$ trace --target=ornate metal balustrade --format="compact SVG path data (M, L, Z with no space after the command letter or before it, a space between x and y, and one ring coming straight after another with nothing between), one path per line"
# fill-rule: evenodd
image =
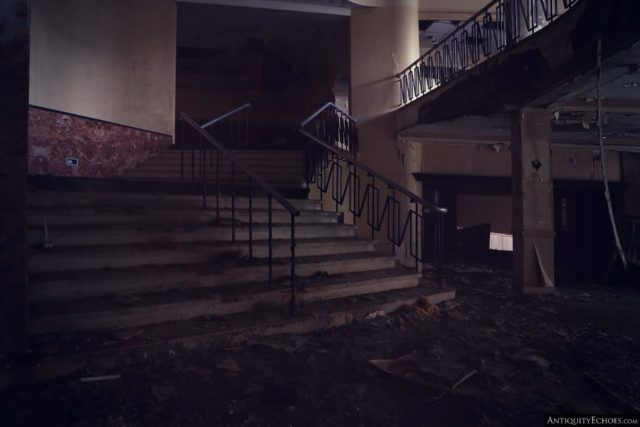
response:
M422 263L426 261L424 239L429 239L433 244L433 255L432 259L436 274L436 281L441 286L443 282L443 255L444 249L443 218L447 210L424 199L382 176L356 159L357 135L357 121L330 102L301 123L300 130L309 140L305 147L305 173L308 187L315 185L322 197L329 196L335 203L336 212L342 206L356 218L365 218L373 240L382 233L394 246L394 252L404 244L409 257L413 258L417 271ZM432 227L432 234L426 231Z
M494 0L466 21L458 25L454 30L418 59L396 76L400 80L401 103L405 105L434 90L463 72L528 37L552 22L576 4L580 0Z
M345 112L332 103L327 103L309 117L301 124L301 128L309 130L321 140L326 142L338 149L347 153L352 157L356 157L358 150L358 144L357 121Z
M232 241L236 242L237 213L236 204L238 196L238 190L241 188L248 198L248 239L246 243L249 249L248 255L251 262L254 257L253 219L254 209L253 205L256 189L266 194L268 218L268 265L269 269L268 284L270 288L273 280L273 224L272 217L274 200L282 206L290 215L290 311L294 313L296 302L296 223L295 219L300 213L286 198L258 175L237 159L235 155L202 126L198 125L194 120L182 111L178 116L180 125L180 132L182 180L191 180L195 191L200 186L202 197L202 207L207 208L210 191L208 172L213 172L216 176L212 179L214 188L216 218L218 224L222 224L220 213L220 199L224 192L230 197L231 207L231 219L230 224ZM225 160L230 162L230 185L223 186L221 176L221 163ZM184 169L185 164L184 147L191 147L191 153L190 176L185 176Z

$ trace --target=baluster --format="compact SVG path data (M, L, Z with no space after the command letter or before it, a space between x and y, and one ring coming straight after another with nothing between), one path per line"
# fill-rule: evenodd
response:
M200 142L202 146L201 154L202 160L201 158L202 172L202 186L203 196L202 207L204 210L207 206L207 191L206 162L206 150L204 146L204 142L201 134L200 136Z
M333 197L335 202L335 212L337 213L339 210L339 201L340 187L339 189L341 174L341 169L338 157L335 153L333 156L333 164L335 168L335 171L333 179L334 183L334 193Z
M235 179L234 175L235 163L230 158L231 162L231 187L232 217L232 241L234 242L236 241L235 224Z
M295 256L296 239L295 234L295 216L292 212L290 216L291 226L291 244L290 248L291 254L291 268L290 272L291 292L290 314L295 314L296 308L296 300L295 277L296 273Z
M192 190L195 194L195 147L191 147L191 176ZM195 132L195 129L192 128L191 133Z
M436 251L437 255L436 274L436 281L439 288L442 288L444 281L444 214L440 213L436 213L437 217L436 219L437 235L437 246Z
M268 196L268 262L269 268L268 283L268 287L271 288L272 286L273 266L272 261L273 263L272 242L272 197L270 193Z
M219 224L220 221L220 160L221 154L220 150L216 149L216 217Z
M371 229L371 239L374 240L375 238L375 228L374 226L376 221L375 208L375 176L371 175L369 175L371 178L371 225L370 223Z
M249 126L248 128L249 122L249 109L247 109L245 115L246 113L245 120L245 145L248 145L249 143Z
M310 178L309 173L310 167L309 163L310 161L309 157L310 157L308 144L304 144L303 159L303 164L306 187L307 193L308 195L310 191Z
M253 185L253 180L249 176L249 260L252 261L253 259L253 232L252 211L252 207Z
M399 227L397 223L396 202L396 191L395 187L392 187L392 203L390 216L392 216L391 224L393 228L392 235L393 236L392 241L392 255L395 255L396 249L397 234L397 230Z
M414 236L415 244L415 251L413 255L414 256L416 272L419 272L419 252L420 248L419 247L421 242L420 235L421 227L419 227L420 217L418 213L418 201L414 199L415 225L415 232Z
M184 156L185 136L185 120L180 115L181 133L181 141L180 145L181 159L181 182L184 181Z

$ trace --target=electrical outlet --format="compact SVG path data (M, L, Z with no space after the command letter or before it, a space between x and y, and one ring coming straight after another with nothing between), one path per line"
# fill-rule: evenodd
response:
M73 167L77 167L79 164L79 160L78 158L68 157L65 160L65 165L68 166Z

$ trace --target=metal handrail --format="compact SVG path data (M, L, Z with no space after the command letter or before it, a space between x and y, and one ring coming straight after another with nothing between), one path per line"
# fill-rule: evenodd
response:
M251 103L246 103L241 106L228 112L209 121L199 126L204 129L216 123L221 121L230 116L245 109L251 109L252 106Z
M256 174L240 161L236 157L231 150L229 150L206 131L184 112L180 112L178 116L195 129L195 130L226 157L236 165L265 191L281 204L290 213L297 216L301 213L288 202L284 196L268 183L263 178Z
M333 107L333 108L346 116L356 124L358 120L342 109L333 103L328 102L301 123L300 127L303 128L314 119L324 111L328 108Z
M428 51L395 76L400 81L401 105L405 105L432 91L453 78L488 58L492 57L528 37L572 8L579 0L493 0L465 21L461 23L452 31ZM558 6L561 1L564 9L560 10Z
M236 191L235 168L239 168L248 178L249 220L248 224L249 240L249 260L253 260L253 188L255 184L267 193L268 207L268 284L270 289L273 281L273 241L272 200L274 199L283 206L290 216L290 291L291 295L290 304L290 313L294 314L296 307L296 226L295 218L301 213L275 189L262 178L241 162L231 150L226 147L209 132L199 125L183 111L177 115L182 125L181 140L181 179L184 179L184 149L186 145L185 124L189 126L192 130L191 134L195 133L197 145L201 155L196 163L194 148L191 153L191 180L195 190L197 178L194 173L198 163L201 177L202 193L202 207L206 209L208 192L207 185L207 160L213 168L213 154L215 150L216 178L216 218L220 222L220 204L221 186L220 182L221 158L225 156L231 161L231 240L236 242L236 217L235 213ZM206 149L207 142L212 149Z
M436 281L440 287L444 280L444 265L443 261L444 245L443 217L447 209L425 199L387 178L356 159L353 147L357 148L357 127L354 119L350 116L344 116L351 122L346 124L341 120L336 120L336 114L346 114L329 102L315 112L301 123L299 131L313 143L305 145L305 173L308 189L313 182L320 191L320 199L326 192L335 202L336 213L346 202L347 210L357 218L366 218L366 222L371 230L371 238L375 240L375 232L382 232L385 221L387 225L386 229L387 239L393 243L392 248L407 245L408 253L415 261L416 271L420 270L419 263L425 261L423 241L427 215L433 219L434 230L433 239L434 246L433 263L436 273ZM398 194L408 198L410 207L403 214ZM386 185L388 191L381 206L380 182ZM363 190L359 174L366 173L370 181ZM343 176L343 163L347 164L347 177ZM338 111L326 111L330 108ZM349 150L342 149L346 145Z
M447 208L435 205L433 202L428 201L403 187L393 181L388 179L379 173L370 168L363 163L348 155L343 151L334 148L319 139L305 130L301 128L300 132L312 140L323 148L329 151L333 154L354 165L361 169L369 175L375 177L397 191L409 197L412 202L416 201L440 213L446 213L448 212Z

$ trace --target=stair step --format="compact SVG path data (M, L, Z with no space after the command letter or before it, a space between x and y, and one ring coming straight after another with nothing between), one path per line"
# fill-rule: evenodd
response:
M92 270L72 272L32 274L30 278L30 297L32 302L56 301L94 297L164 291L177 288L211 287L268 281L269 267L265 262L248 264L240 259L229 259L223 264L195 264L187 266L134 267L111 270ZM302 257L296 258L296 276L305 277L319 274L332 275L394 268L395 264L395 257L388 255L380 255L367 252L352 254ZM290 264L288 259L273 260L273 281L288 277L290 273Z
M202 206L202 196L195 195L128 193L93 192L75 191L37 191L29 193L28 205L32 208L39 208L62 207L67 208L83 206L124 206L143 207L147 209L162 207L172 207L178 209L183 209ZM321 209L320 201L305 199L287 199L296 209L305 210L317 210ZM253 207L257 209L266 209L268 202L267 197L253 197ZM237 196L235 200L235 207L241 209L248 209L249 198ZM226 195L220 197L220 207L231 208L231 197ZM272 206L273 210L285 210L277 201L272 200ZM215 195L209 195L209 206L215 207Z
M210 225L216 221L215 201L211 201L211 205L206 209L192 207L187 209L181 208L171 209L167 207L161 208L148 208L142 207L134 208L119 206L108 206L82 207L71 209L57 207L28 209L28 224L31 228L42 230L45 216L49 227L61 226L110 225L137 224L164 224L170 227L177 225ZM303 210L296 219L296 223L337 223L339 215L334 212L330 212L318 210ZM272 224L290 223L290 214L282 210L272 210ZM255 224L268 223L268 211L264 209L253 209L252 220ZM236 209L235 217L237 221L249 223L249 209ZM232 215L231 209L220 209L220 219L230 219Z
M272 180L303 180L303 170L297 171L289 170L287 166L276 166L269 168L260 168L256 169L252 168L254 172L267 181ZM123 176L153 176L157 175L162 176L180 177L182 171L179 165L175 167L172 166L154 165L154 167L139 167L125 172ZM247 175L236 169L234 175L237 184L249 181ZM221 169L220 176L221 181L231 181L231 170ZM216 172L215 168L205 168L208 179L216 180ZM202 172L200 168L196 167L193 171L193 175L196 180L200 177ZM191 168L185 168L183 173L185 178L191 179Z
M133 171L124 175L128 180L141 180L162 181L179 182L181 179L179 172L175 173L151 172L141 172ZM265 181L276 188L285 187L298 187L302 188L306 185L306 181L300 176L261 176ZM207 182L210 189L214 190L216 183L216 176L207 174ZM220 176L220 185L231 185L231 177ZM237 187L244 186L249 187L246 181L237 180L235 183ZM191 178L189 175L185 175L185 181L189 182ZM196 182L202 182L202 179L196 176Z
M39 251L32 251L29 257L29 271L33 273L131 267L149 265L166 265L195 264L211 262L222 255L233 253L248 254L248 242L225 242L208 244L182 243L147 245L131 245L82 248L56 248ZM360 240L352 238L337 238L335 239L300 239L296 241L296 255L302 257L352 253L373 251L375 242L368 240ZM273 258L290 257L290 240L273 240ZM254 257L259 258L268 258L268 241L255 241L254 246Z
M137 327L154 324L192 319L205 316L225 316L261 308L277 307L286 308L290 298L290 291L288 283L268 290L263 282L248 286L244 286L240 292L237 287L193 289L144 294L140 300L124 307L106 298L80 300L46 304L34 304L31 309L32 316L31 326L34 334L96 330L112 328ZM418 286L420 277L416 272L396 268L387 270L340 275L311 282L305 285L303 290L296 293L299 303L309 303L326 300L350 297Z
M283 334L304 334L319 330L344 326L352 322L366 321L373 316L382 316L391 313L406 305L412 305L421 300L425 300L432 304L438 304L455 298L455 289L436 289L422 286L404 289L305 304L300 304L294 316L289 316L281 310L269 310L231 315L222 318L212 316L181 321L108 331L97 333L93 331L64 334L43 334L31 337L32 350L40 361L33 371L33 378L42 381L85 372L87 367L104 371L113 371L115 361L122 360L124 356L133 363L148 363L148 356L158 351L166 352L177 346L188 349L194 349L212 345L220 348L232 345L238 345L250 339Z
M237 158L241 160L252 159L268 159L275 158L273 159L292 158L302 158L304 155L303 151L299 150L232 150L232 154ZM170 149L157 153L149 159L161 158L159 157L174 158L178 158L182 155L180 149ZM201 152L201 150L191 150L185 149L184 152L185 157L190 156L192 151L197 155ZM215 150L213 154L215 158Z
M136 227L130 226L112 226L108 228L98 227L70 227L49 229L48 238L56 247L77 246L102 246L113 245L167 243L173 242L177 243L231 241L232 237L231 224L212 226L204 226L172 229L163 224L147 224ZM295 229L296 237L300 239L353 237L355 233L355 226L340 224L297 224ZM272 235L274 239L286 239L291 237L291 226L284 224L272 226ZM266 240L269 236L268 224L253 224L253 240ZM237 240L244 241L249 241L249 226L244 224L235 226L235 235ZM35 245L42 241L44 233L40 230L29 230L28 234L29 244Z
M271 172L290 173L296 172L301 174L304 170L303 164L291 163L286 160L274 159L270 159L268 164L264 162L248 163L244 165L247 166L258 174ZM184 159L184 163L177 159L154 159L150 161L138 164L133 170L161 170L178 171L183 170L191 172L191 159ZM225 161L220 163L221 169L221 173L231 173L231 162ZM207 173L215 173L216 169L215 159L213 164L207 163L206 167ZM194 161L194 170L199 172L201 165L198 161ZM236 165L234 168L236 175L245 174Z

